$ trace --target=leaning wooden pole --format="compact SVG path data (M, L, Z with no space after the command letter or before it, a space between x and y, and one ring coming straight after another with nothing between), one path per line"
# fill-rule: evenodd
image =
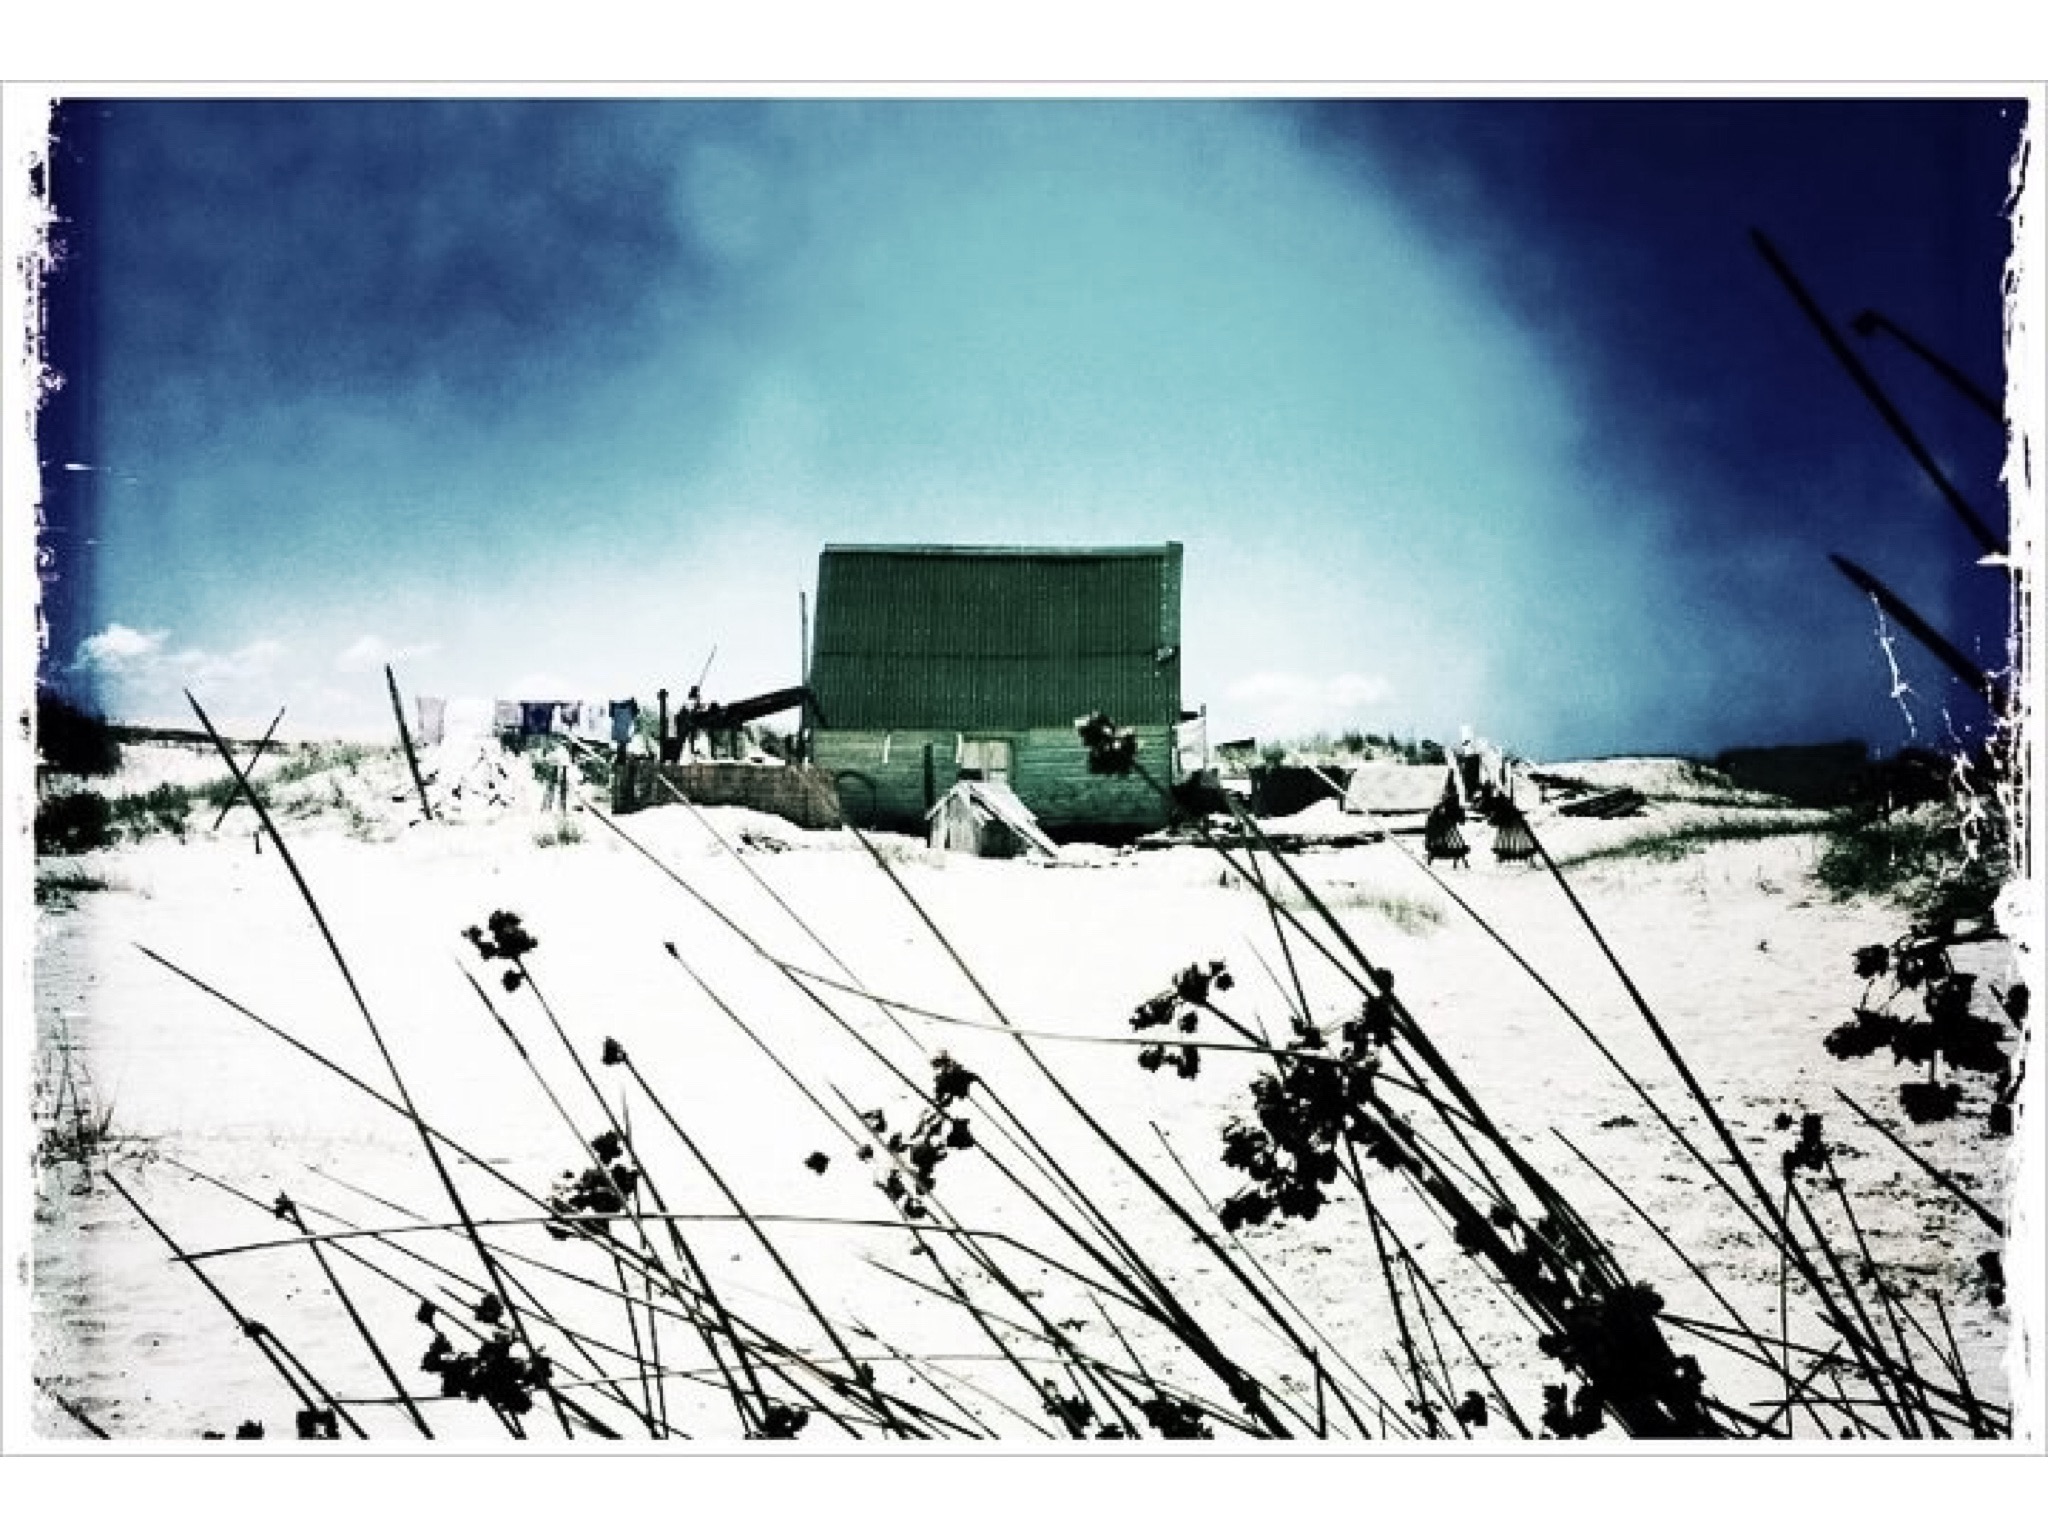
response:
M1988 526L1944 472L1860 359L1854 354L1782 256L1760 230L1750 230L1753 243L1838 361L1931 482L1988 555L2002 560L2010 555L2007 542Z
M261 758L270 745L285 712L285 706L281 706L243 771L244 778L252 776ZM217 832L222 824L226 815L240 797L240 790L238 784L222 805L212 829Z
M400 692L391 665L387 663L385 670L390 697L402 746L420 801L425 819L431 821L435 819L410 733L406 723Z
M2003 424L2007 418L2004 406L1947 359L1881 312L1873 309L1861 312L1849 325L1858 337L1868 338L1881 330L1894 338L1994 421Z
M1889 616L1904 628L1961 681L1985 698L1994 711L2003 713L2008 701L2004 687L1988 675L1882 582L1860 566L1840 554L1830 554L1831 562Z

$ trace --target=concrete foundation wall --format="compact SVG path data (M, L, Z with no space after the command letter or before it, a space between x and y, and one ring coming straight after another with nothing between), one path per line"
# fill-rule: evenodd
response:
M830 775L813 766L792 766L710 761L661 765L651 759L630 758L614 772L613 811L623 813L678 801L656 777L690 802L702 806L739 806L776 816L813 831L841 826L840 806Z

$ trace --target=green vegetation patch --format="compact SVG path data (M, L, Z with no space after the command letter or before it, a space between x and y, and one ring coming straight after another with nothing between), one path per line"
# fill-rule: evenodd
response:
M2012 870L2002 841L1985 837L1972 844L1961 816L1944 808L1940 813L1872 818L1838 824L1815 869L1816 879L1836 900L1871 897L1894 900L1913 909L1930 921L1979 917L1989 912Z
M1692 857L1714 844L1758 841L1823 832L1838 824L1838 818L1829 815L1772 813L1722 818L1642 833L1613 845L1557 859L1560 868L1578 868L1611 861L1677 862Z

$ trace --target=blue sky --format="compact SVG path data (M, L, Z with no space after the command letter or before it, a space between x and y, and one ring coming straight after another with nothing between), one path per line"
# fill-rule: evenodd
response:
M479 697L620 696L687 687L716 645L707 693L728 698L797 680L800 606L825 542L1185 543L1184 688L1222 736L1357 728L1446 736L1467 725L1536 757L1862 737L1881 749L1942 742L1970 713L1904 635L1894 645L1913 692L1898 702L1874 610L1826 561L1856 558L1991 667L2004 662L2007 589L1757 255L1749 230L1764 229L1838 323L1873 306L1998 392L2007 195L2024 109L1985 101L112 100L66 102L51 155L60 233L46 344L64 383L42 412L45 680L125 718L187 723L182 687L236 728L260 730L281 703L298 733L383 731L385 662L410 691ZM2001 432L1894 340L1852 341L1965 493L2002 530Z

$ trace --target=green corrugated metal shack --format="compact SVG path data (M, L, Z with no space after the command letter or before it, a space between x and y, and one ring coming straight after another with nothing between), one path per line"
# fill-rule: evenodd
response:
M1005 779L1045 827L1066 835L1115 835L1162 826L1169 813L1159 793L1139 779L1091 775L1075 719L1098 710L1137 733L1140 760L1160 786L1173 782L1175 734L1180 718L1180 543L1144 547L1046 548L939 546L827 546L821 554L809 681L815 701L814 761L835 775L846 815L860 824L918 829L930 804L962 776Z

